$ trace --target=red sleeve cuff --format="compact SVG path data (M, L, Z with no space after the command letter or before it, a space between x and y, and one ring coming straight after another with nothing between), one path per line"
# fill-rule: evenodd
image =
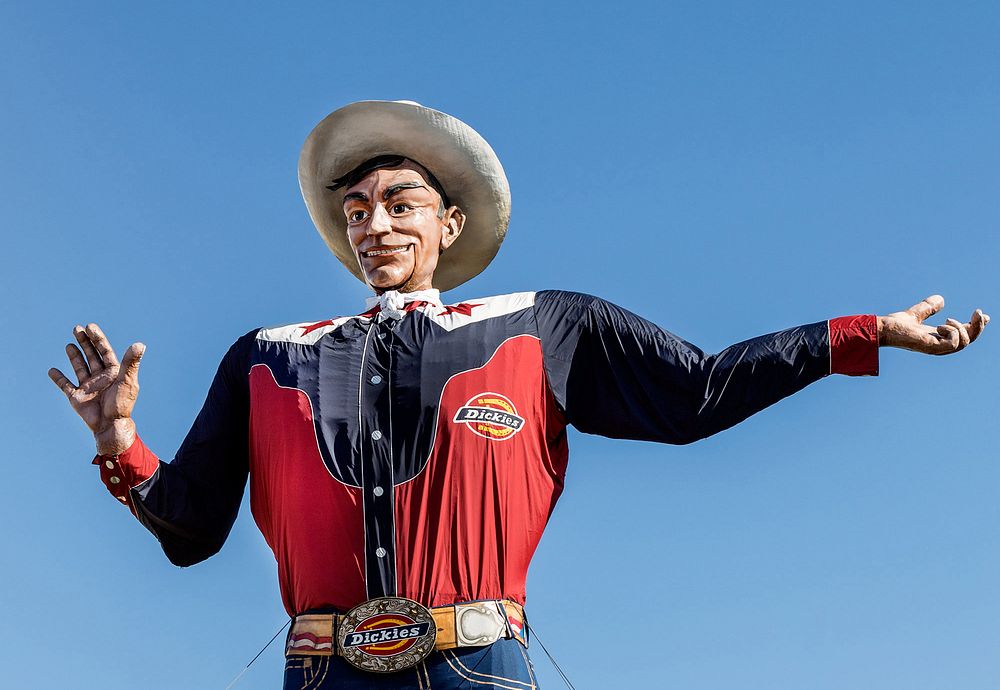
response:
M100 466L100 478L113 496L122 503L128 506L131 512L137 514L130 495L130 490L145 481L155 473L159 465L159 458L143 444L137 435L135 440L127 450L116 456L97 455L92 463Z
M876 315L856 315L836 318L829 320L830 364L830 373L857 376L878 376L879 354L877 319Z

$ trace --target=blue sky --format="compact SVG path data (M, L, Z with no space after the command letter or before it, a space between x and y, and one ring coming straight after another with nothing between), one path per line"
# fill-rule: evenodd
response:
M304 211L295 174L298 151L310 128L335 107L360 99L413 99L468 121L492 143L511 178L513 213L508 240L487 272L446 296L453 299L553 287L596 293L645 316L711 352L760 333L843 314L888 313L936 292L947 297L946 314L965 320L976 306L1000 316L1000 137L1000 11L994 3L570 3L164 4L51 2L0 5L0 213L3 241L0 421L6 441L6 480L0 484L4 566L0 571L0 683L6 687L223 688L283 622L273 559L245 507L223 552L190 570L169 565L152 537L105 492L91 464L92 438L45 376L78 322L98 321L120 350L136 339L147 343L136 419L146 443L169 459L199 408L217 363L233 339L255 327L357 313L366 290L330 256ZM530 570L528 610L534 627L578 687L787 688L995 688L1000 682L1000 544L996 437L1000 341L995 324L971 349L947 359L883 350L879 379L829 378L717 437L683 448L572 435L568 485ZM237 688L278 688L282 662L277 644L260 657ZM544 688L562 687L539 649L532 650Z

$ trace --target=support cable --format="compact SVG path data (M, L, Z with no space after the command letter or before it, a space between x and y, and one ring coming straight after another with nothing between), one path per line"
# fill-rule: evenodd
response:
M561 668L551 653L547 649L534 628L526 621L526 625L531 635L536 639L546 655L566 685L571 690L575 690L575 687Z
M256 660L274 641L289 624L292 621L290 617L281 627L261 650L255 655L241 672L226 686L225 690L231 690Z

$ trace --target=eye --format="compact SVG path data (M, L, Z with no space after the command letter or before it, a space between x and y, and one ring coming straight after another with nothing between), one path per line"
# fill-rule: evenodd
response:
M363 221L368 215L366 211L358 209L353 211L349 213L348 217L349 223L358 223Z
M391 206L391 213L394 215L398 215L407 212L411 208L406 204L398 203Z

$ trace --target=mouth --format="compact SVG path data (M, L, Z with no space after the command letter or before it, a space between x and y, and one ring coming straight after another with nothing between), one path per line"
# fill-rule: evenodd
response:
M378 247L361 252L361 255L366 258L371 258L403 253L411 249L412 245L402 245L404 246L390 247Z

